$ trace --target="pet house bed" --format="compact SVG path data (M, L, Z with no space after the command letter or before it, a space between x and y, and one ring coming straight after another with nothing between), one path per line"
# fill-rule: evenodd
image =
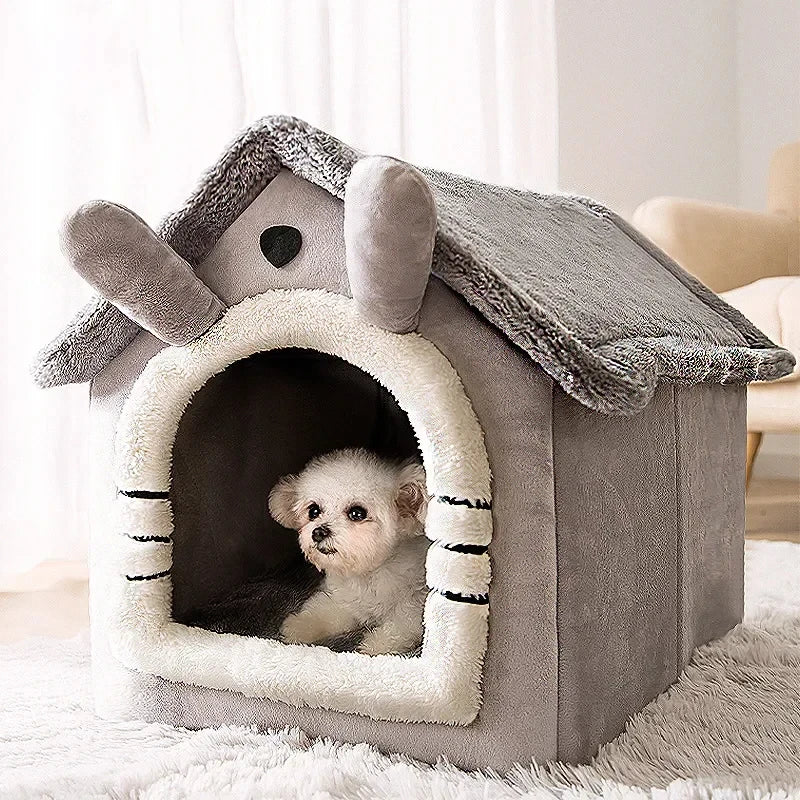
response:
M39 357L34 374L42 386L91 380L93 488L91 567L94 672L98 713L192 726L244 723L267 727L298 726L313 734L373 744L431 761L443 754L458 766L502 768L532 759L584 760L621 731L627 718L674 681L696 646L724 633L742 618L745 383L788 374L793 359L610 211L588 200L511 190L356 152L332 137L292 118L274 116L246 130L206 175L195 195L154 234L135 214L106 202L84 205L67 223L62 237L72 264L100 294ZM427 585L424 644L418 656L375 656L281 643L269 637L269 609L247 606L252 636L219 632L219 624L185 624L228 597L245 598L261 575L297 575L297 593L272 592L291 606L314 582L300 567L296 540L269 519L265 496L278 476L301 468L310 455L353 444L400 456L420 451L429 477Z

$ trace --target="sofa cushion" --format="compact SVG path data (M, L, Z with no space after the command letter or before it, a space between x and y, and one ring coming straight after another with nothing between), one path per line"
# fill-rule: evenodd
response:
M792 352L797 357L800 352L800 277L792 276L764 278L747 285L725 292L722 297L751 321L774 342ZM792 372L779 380L787 382L799 380L800 376L800 367L796 364Z

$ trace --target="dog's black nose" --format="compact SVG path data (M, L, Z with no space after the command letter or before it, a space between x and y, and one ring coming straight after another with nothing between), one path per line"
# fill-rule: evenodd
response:
M315 528L314 528L311 535L312 539L315 543L319 543L330 535L330 530L325 526L320 526Z

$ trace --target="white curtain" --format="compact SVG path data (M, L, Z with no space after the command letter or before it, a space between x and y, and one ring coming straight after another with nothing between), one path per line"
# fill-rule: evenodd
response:
M101 196L131 206L153 224L184 200L203 171L241 127L268 113L298 115L366 151L395 154L411 161L498 182L543 189L554 189L557 169L554 0L214 0L126 0L7 0L0 4L0 204L3 214L2 276L4 289L0 357L3 364L0 505L0 575L15 572L48 558L84 558L87 544L87 387L40 391L26 375L34 354L90 295L86 286L70 272L58 250L57 231L62 216L83 201Z

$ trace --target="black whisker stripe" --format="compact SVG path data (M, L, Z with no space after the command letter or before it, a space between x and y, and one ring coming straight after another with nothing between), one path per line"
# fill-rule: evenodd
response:
M148 581L157 579L165 577L171 573L169 569L162 572L157 573L148 575L125 575L126 579L133 582L136 581Z
M482 555L488 553L488 545L482 545L462 543L446 543L437 541L436 544L449 551L466 554L475 555Z
M464 594L438 589L433 590L447 599L452 601L470 604L481 605L487 605L489 601L488 594L482 594L476 595Z
M471 509L480 510L491 510L492 506L491 501L484 499L477 499L473 500L464 498L458 498L446 495L440 495L436 498L438 502L454 505L463 506Z
M167 492L144 490L125 490L119 489L117 493L130 498L143 499L164 500L169 498L169 493Z
M138 542L146 542L169 543L171 542L171 538L167 536L163 536L153 535L143 536L124 533L123 535L132 540Z

